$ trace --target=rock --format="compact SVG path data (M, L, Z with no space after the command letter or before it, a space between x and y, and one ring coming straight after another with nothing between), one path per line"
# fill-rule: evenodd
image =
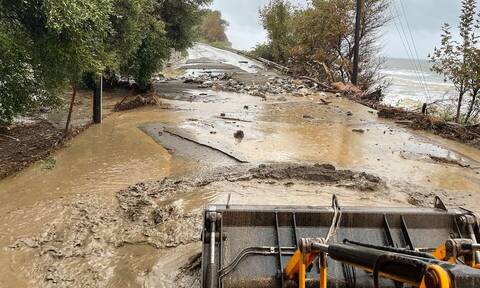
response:
M304 96L310 95L311 93L312 92L308 89L306 88L302 88L298 90L298 94L299 93Z
M303 115L303 118L306 119L313 119L315 118L309 115Z
M349 111L347 112L347 116L353 116L353 113Z
M317 104L324 105L328 105L332 103L332 102L327 101L323 99L320 99L320 102L317 102Z
M239 130L234 133L234 137L237 139L243 139L245 135L243 131L241 130Z
M221 113L220 115L221 117L225 117L227 115L225 113Z
M203 82L200 86L199 84L198 88L209 88L213 87L213 84L215 84L211 81L207 81Z
M249 108L248 104L247 106L246 104L243 108L246 110L250 109Z
M352 129L352 132L360 133L364 134L362 133L365 133L365 130L361 129Z

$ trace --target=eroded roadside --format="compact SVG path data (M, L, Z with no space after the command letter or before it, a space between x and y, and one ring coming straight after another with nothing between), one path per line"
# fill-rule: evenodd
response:
M202 208L209 203L225 203L229 197L232 204L328 205L333 194L339 197L341 205L372 206L430 206L436 194L450 206L463 206L478 211L480 184L479 168L480 154L474 148L406 129L391 122L378 119L373 110L332 94L318 93L311 83L276 75L271 71L264 71L247 61L247 69L258 69L256 73L238 72L219 84L209 83L210 76L197 83L182 78L158 81L155 85L164 107L153 106L115 113L101 125L93 127L72 141L69 146L53 155L57 165L51 169L43 169L38 164L0 182L0 266L7 267L0 277L0 287L172 287L173 283L179 287L199 287L198 258ZM211 51L197 53L201 60L190 59L185 69L197 75L214 75L210 69L222 70L222 61L205 58Z

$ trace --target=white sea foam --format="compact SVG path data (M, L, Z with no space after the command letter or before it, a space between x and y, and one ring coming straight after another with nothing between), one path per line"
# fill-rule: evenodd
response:
M381 73L391 85L387 88L384 103L392 105L399 105L399 103L411 102L426 103L430 103L435 101L453 97L455 94L455 88L452 83L444 81L443 77L431 71L431 65L428 61L422 60L417 61L417 65L421 70L414 69L412 62L406 59L388 59L381 71Z

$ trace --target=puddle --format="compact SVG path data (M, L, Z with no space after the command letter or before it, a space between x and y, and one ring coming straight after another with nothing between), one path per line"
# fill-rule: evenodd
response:
M112 193L143 180L156 180L172 174L176 170L181 171L187 168L186 164L179 164L186 167L172 167L171 155L137 127L142 124L154 120L169 123L178 121L176 114L162 111L149 110L141 110L120 114L114 114L107 118L102 125L92 127L76 138L64 149L54 154L55 166L51 169L41 169L41 165L37 164L21 172L15 176L4 179L0 185L0 201L3 211L31 205L39 201L85 193L94 193L103 194Z

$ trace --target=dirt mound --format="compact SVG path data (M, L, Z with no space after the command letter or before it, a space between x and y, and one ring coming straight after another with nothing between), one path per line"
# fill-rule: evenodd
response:
M115 112L130 110L146 106L157 105L161 105L161 103L159 99L158 99L156 95L150 94L152 95L146 95L142 96L140 95L136 96L133 100L127 101L123 101L115 105L114 110Z
M383 184L382 180L378 177L365 173L359 173L348 170L338 170L333 165L325 164L306 165L284 164L273 164L271 165L261 165L257 168L251 169L250 171L253 177L259 179L269 179L282 180L291 179L318 182L321 183L335 183L339 186L349 187L363 191L374 191L381 187Z
M382 118L392 119L396 120L409 127L415 129L420 129L430 131L438 135L446 138L460 141L471 145L480 148L480 125L476 125L466 126L455 123L451 123L440 119L419 113L405 110L400 108L388 107L383 107L378 111L378 116Z

